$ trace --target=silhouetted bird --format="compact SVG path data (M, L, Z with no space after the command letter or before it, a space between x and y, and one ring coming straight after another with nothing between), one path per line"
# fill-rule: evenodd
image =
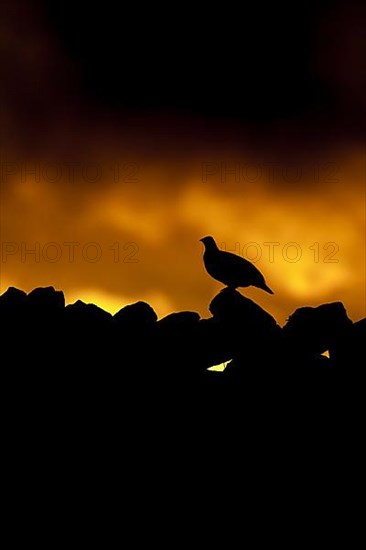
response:
M267 286L264 278L260 271L249 261L237 255L225 251L221 251L217 246L215 241L212 236L207 236L199 240L205 245L205 250L203 258L205 267L208 273L215 279L221 282L233 290L239 287L244 287L253 286L262 289L271 294L274 292Z

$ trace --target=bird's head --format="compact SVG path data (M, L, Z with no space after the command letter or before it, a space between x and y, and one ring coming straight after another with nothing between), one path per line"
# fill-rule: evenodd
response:
M206 236L200 239L200 241L204 244L205 248L209 249L210 248L217 248L216 242L212 236Z

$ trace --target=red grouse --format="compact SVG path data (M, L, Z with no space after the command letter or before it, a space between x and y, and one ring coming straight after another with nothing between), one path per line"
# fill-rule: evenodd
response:
M237 255L219 249L213 237L207 236L199 240L204 243L205 249L203 259L205 267L210 276L226 285L228 287L234 289L238 287L244 287L253 286L261 289L273 295L273 291L267 286L264 278L260 271L249 261Z

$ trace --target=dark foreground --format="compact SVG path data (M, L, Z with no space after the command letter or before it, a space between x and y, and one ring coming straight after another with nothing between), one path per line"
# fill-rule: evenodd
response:
M49 287L35 289L29 294L10 287L0 298L0 312L3 345L10 351L3 373L13 385L13 389L31 409L46 406L52 409L60 407L65 417L72 411L123 406L132 403L132 410L138 415L146 407L156 413L161 406L184 410L192 406L207 408L207 417L223 414L227 406L247 407L253 415L265 415L269 408L275 414L285 408L306 412L309 406L319 406L352 401L363 384L365 349L366 319L353 323L348 317L343 304L339 302L322 305L316 308L306 307L296 310L282 329L273 317L251 300L236 291L224 289L210 303L211 319L202 319L194 312L174 313L158 321L152 306L142 302L126 306L113 316L96 306L79 301L65 308L64 294ZM207 368L231 360L224 373L211 372ZM322 355L327 350L330 358Z
M98 307L78 302L65 308L63 293L50 288L39 288L28 294L10 287L0 298L2 357L3 446L4 477L10 485L5 510L24 509L24 513L15 516L14 534L23 531L32 540L63 541L68 548L77 528L81 542L90 539L100 547L113 547L109 537L122 541L145 533L150 542L171 536L169 547L176 547L195 528L193 520L207 533L216 531L214 518L241 513L237 527L244 538L269 534L272 541L279 537L301 542L318 533L317 516L325 533L336 532L334 524L344 520L345 508L359 501L360 480L364 465L364 379L366 318L353 324L341 302L296 310L282 329L266 311L237 292L223 289L210 303L211 319L202 319L194 312L178 312L158 321L152 307L142 302L125 307L113 317ZM208 371L209 366L232 360L223 373ZM329 359L321 354L329 350Z

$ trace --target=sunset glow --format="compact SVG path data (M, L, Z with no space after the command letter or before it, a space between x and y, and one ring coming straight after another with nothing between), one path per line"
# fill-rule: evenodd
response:
M94 184L80 180L53 183L42 178L42 163L38 163L40 178L31 172L32 163L28 161L27 170L20 164L17 173L8 175L2 185L2 241L1 292L10 284L30 291L34 286L53 285L64 290L68 303L78 299L95 303L113 313L128 303L143 299L152 304L160 317L179 309L195 310L208 317L208 304L221 286L207 277L203 269L200 237L212 233L222 248L247 257L258 265L275 291L273 298L253 288L242 292L256 299L282 323L296 306L342 299L353 318L360 318L365 312L364 292L365 262L364 229L365 225L364 188L361 152L354 151L337 156L332 166L334 181L314 182L310 171L302 167L302 182L294 192L278 172L276 185L269 183L265 171L255 182L235 181L235 174L228 174L222 183L220 174L205 176L206 164L186 158L184 177L178 171L179 162L155 162L153 167L141 160L138 164L138 179L133 182L115 182L112 177L104 177ZM225 158L226 166L244 165L245 159ZM173 188L168 180L178 174ZM317 158L313 165L321 166ZM109 166L106 160L100 166Z

